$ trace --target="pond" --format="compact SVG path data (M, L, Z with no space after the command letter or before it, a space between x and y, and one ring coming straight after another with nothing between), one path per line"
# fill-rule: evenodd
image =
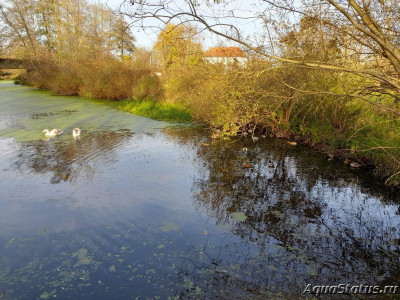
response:
M0 82L0 299L300 299L313 298L313 294L302 294L307 285L364 284L384 286L400 284L400 220L399 195L378 184L361 171L351 170L341 162L325 160L324 155L299 146L291 146L282 140L264 139L257 142L235 138L228 140L213 141L197 127L175 126L126 113L98 102L77 97L62 97L5 82ZM54 138L46 138L41 131L59 127L64 133ZM74 127L82 128L82 137L73 139L71 132ZM252 164L253 168L243 168L243 163ZM350 294L336 297L354 299Z

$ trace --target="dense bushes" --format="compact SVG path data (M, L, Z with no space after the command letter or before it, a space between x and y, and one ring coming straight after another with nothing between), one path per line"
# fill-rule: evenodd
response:
M196 119L204 121L224 134L234 134L245 127L252 126L259 130L267 130L276 135L286 136L290 134L299 136L308 139L310 143L325 143L335 146L348 146L349 137L360 127L364 126L367 119L372 115L376 117L383 114L387 117L389 114L362 100L347 95L347 91L355 89L361 85L355 75L331 73L319 70L311 70L271 65L265 62L256 61L252 63L245 69L235 66L227 67L223 65L202 64L192 67L177 67L171 70L166 74L164 82L166 101L179 104L190 109Z
M224 129L224 133L235 132L234 128L242 127L255 120L259 112L259 108L256 103L259 99L254 99L253 94L253 88L249 83L248 79L244 74L242 69L238 68L227 69L222 65L200 64L200 65L187 68L175 68L166 75L165 85L166 93L166 100L170 102L177 103L189 108L196 119L201 120L209 124L214 128Z
M130 66L122 62L117 61L111 58L107 58L96 61L98 62L87 65L80 71L83 83L80 89L80 95L92 98L100 98L116 100L130 97L130 90L137 80L135 72Z
M61 66L57 66L54 70L54 74L49 74L50 78L41 78L41 81L46 81L42 85L42 87L46 88L52 91L58 95L78 95L82 86L82 80L79 73L77 69L72 66L66 65Z
M47 89L59 95L78 95L93 98L100 98L104 99L117 100L129 98L139 99L150 98L156 100L162 98L162 87L160 81L157 76L147 69L141 69L135 68L133 64L129 62L122 62L109 55L105 55L100 57L82 57L78 58L74 61L64 61L57 63L55 57L49 54L43 56L35 65L34 70L27 72L24 76L23 81L38 88Z
M139 100L150 99L154 101L163 99L164 95L164 90L159 77L149 70L141 69L141 73L137 75L137 80L133 86L131 96L134 99Z
M281 137L293 138L326 151L336 151L337 154L349 157L362 163L372 163L376 166L375 171L378 175L388 178L390 183L398 184L398 176L389 177L398 172L400 153L400 134L397 129L399 124L399 118L390 112L354 96L354 91L361 91L372 83L348 73L335 73L319 70L304 69L281 65L273 65L266 62L254 61L245 69L233 66L202 64L192 67L179 67L171 68L165 77L166 101L182 105L190 110L196 119L204 121L217 131L219 135L248 134L251 128L251 134L256 131ZM395 103L391 102L382 95L358 93L374 103L395 107Z

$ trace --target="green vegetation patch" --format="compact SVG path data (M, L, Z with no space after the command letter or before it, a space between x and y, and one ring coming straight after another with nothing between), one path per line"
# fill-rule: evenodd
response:
M138 115L151 118L156 120L165 121L179 122L183 123L192 121L193 119L189 111L176 104L162 102L155 102L150 100L146 100L140 101L129 99L124 100L116 101L111 102L113 106L124 111L130 112Z

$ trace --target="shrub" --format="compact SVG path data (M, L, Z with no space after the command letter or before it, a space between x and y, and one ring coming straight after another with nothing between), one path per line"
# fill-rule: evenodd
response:
M59 68L58 72L55 73L53 78L49 82L49 87L51 91L58 95L78 95L80 91L81 84L82 82L80 77L76 68L69 66L63 66Z
M157 76L152 74L150 70L136 67L129 61L122 62L111 56L99 54L93 57L84 54L73 61L64 60L57 64L53 55L46 53L34 64L34 69L26 73L19 79L22 83L34 86L38 88L50 90L59 95L79 95L91 98L97 98L113 100L117 100L129 98L133 96L138 99L144 99L149 98L157 100L162 98L163 94L163 89L160 81Z
M130 97L130 92L135 81L135 73L129 65L130 64L117 61L111 57L105 57L89 63L79 70L82 78L82 84L80 92L80 95L92 98L99 98L115 100L124 99Z
M146 70L142 72L135 83L132 88L132 98L138 100L151 99L157 101L163 99L164 93L162 85L160 80L158 76L150 72L150 70Z
M51 90L51 82L59 71L59 68L55 62L54 57L52 54L46 52L42 54L39 58L33 65L32 69L27 70L27 73L20 75L21 83L33 86L42 89L46 89Z

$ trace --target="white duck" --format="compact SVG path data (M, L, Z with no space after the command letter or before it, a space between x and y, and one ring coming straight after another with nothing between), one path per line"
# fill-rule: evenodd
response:
M46 130L43 130L43 134L44 132L46 136L54 136L59 135L64 131L62 131L59 129L52 129L50 132L48 129L44 129Z
M81 135L81 129L79 128L74 128L72 131L72 133L73 137L77 137Z

